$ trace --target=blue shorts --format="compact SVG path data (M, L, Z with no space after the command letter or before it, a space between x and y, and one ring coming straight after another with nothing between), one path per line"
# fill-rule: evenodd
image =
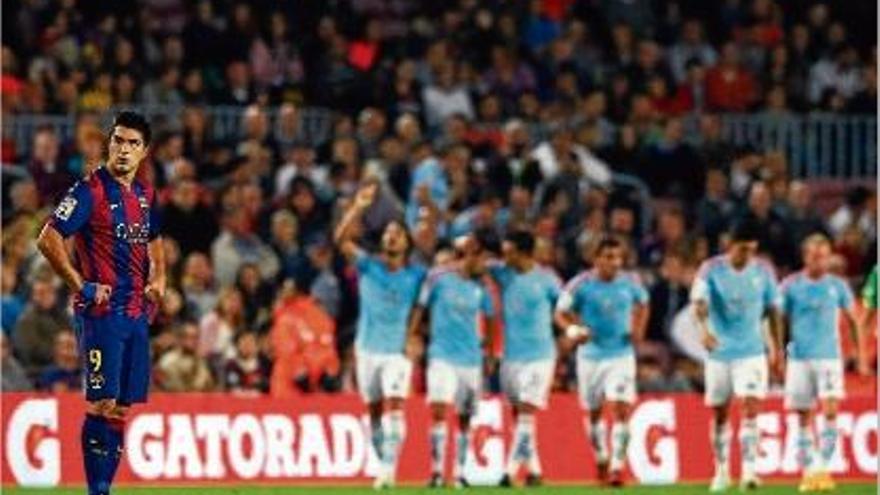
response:
M78 314L76 318L80 354L83 361L85 394L87 401L92 402L107 399L115 399L119 405L146 402L150 379L150 346L147 321L145 317L133 318L118 314L110 314L98 317L87 316Z

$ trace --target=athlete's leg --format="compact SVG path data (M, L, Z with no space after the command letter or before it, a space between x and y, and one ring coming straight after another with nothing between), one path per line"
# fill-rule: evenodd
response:
M629 426L628 422L631 409L631 404L623 401L613 401L609 403L613 420L611 431L611 449L610 470L613 472L618 472L622 470L625 464L628 444L629 440Z
M447 404L442 402L433 402L430 404L431 416L431 423L430 438L432 465L432 477L438 477L442 480L445 464L445 457L448 435L448 426L446 418L447 414Z

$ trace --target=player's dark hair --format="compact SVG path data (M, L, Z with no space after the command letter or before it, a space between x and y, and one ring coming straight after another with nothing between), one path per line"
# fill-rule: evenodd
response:
M526 230L515 230L506 234L504 240L513 244L517 251L531 255L533 253L535 246L535 238L533 234Z
M611 236L606 236L599 240L596 246L595 251L596 255L601 255L605 249L621 248L621 249L625 247L625 245L621 239L617 237Z
M734 224L734 225L730 231L730 240L733 242L746 242L757 241L761 235L761 227L752 217L745 217Z
M136 130L140 132L145 146L149 146L152 138L151 126L147 120L142 114L132 111L122 111L115 116L111 130L112 135L112 130L119 126Z

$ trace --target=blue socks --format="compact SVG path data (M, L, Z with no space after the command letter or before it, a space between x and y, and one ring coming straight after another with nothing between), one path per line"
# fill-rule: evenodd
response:
M87 414L83 424L81 437L83 458L89 495L105 495L109 494L110 487L121 458L123 442L124 426L124 421L106 418L101 416Z

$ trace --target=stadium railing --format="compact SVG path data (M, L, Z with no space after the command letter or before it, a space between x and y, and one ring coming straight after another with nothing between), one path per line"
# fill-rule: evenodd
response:
M820 178L849 179L873 177L877 172L877 117L870 115L848 115L825 113L780 115L756 114L721 114L722 135L730 143L738 147L748 146L761 151L779 150L786 155L792 176L796 178ZM76 115L8 114L3 118L2 129L4 137L15 140L17 152L21 158L29 153L34 130L41 125L52 125L64 139L73 139ZM300 130L295 139L310 145L321 145L331 138L337 112L322 108L305 107L296 110ZM240 136L244 107L230 106L208 106L204 108L212 138L227 141ZM152 121L179 128L182 114L180 106L144 106L136 108L147 114ZM547 126L537 125L530 128L534 141L546 138L549 133ZM685 117L685 129L697 131L697 117L693 115ZM267 112L274 130L277 120L277 108L272 108ZM688 140L699 146L699 132L687 132ZM104 114L103 124L108 124L114 109Z

